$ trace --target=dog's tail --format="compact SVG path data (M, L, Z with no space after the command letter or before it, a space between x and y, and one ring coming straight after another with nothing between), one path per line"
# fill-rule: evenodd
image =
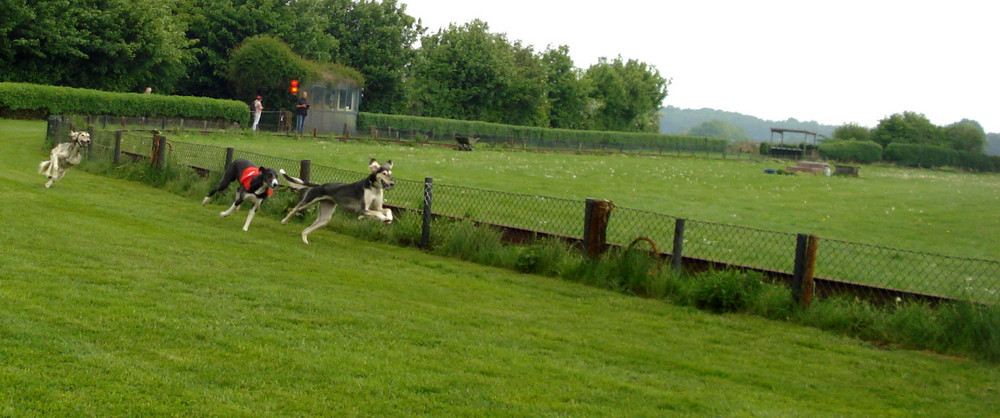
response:
M281 174L289 183L289 187L296 190L306 189L318 186L320 185L314 183L308 182L296 177L291 176L286 173L282 170Z

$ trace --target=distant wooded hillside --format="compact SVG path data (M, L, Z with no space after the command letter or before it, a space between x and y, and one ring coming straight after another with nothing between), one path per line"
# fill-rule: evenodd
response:
M699 109L685 109L669 106L660 109L660 132L668 134L683 134L694 126L710 120L718 120L745 129L751 141L768 142L771 137L771 128L795 129L815 132L821 137L831 137L836 126L830 125L822 125L815 121L803 122L790 118L784 121L772 121L738 113L707 108ZM785 135L784 141L794 143L803 141L802 135L794 134Z

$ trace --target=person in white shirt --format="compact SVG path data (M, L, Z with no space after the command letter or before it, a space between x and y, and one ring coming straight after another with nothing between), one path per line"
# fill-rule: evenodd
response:
M262 101L262 97L258 95L252 105L253 111L253 122L252 129L256 132L263 108Z

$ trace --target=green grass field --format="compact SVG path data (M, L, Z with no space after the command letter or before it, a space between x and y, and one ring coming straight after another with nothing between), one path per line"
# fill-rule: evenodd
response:
M584 201L588 197L613 200L617 206L655 212L692 220L729 224L787 233L810 233L825 238L959 257L1000 260L1000 218L996 209L1000 201L1000 175L960 173L864 165L859 178L803 175L787 176L764 174L764 168L784 168L788 161L741 161L697 158L612 155L583 155L523 152L460 152L439 148L291 139L266 135L220 135L176 134L170 138L179 141L210 144L292 159L310 159L314 164L364 171L369 157L395 160L394 177L419 181L431 176L437 183Z
M912 351L883 348L809 328L740 315L714 315L657 301L626 296L553 279L527 275L429 255L416 250L362 241L324 229L313 234L313 245L302 245L295 225L283 226L270 217L258 216L248 232L240 231L246 211L224 219L217 217L219 206L200 207L199 202L140 184L73 171L49 190L36 166L48 153L42 148L43 122L0 121L0 188L6 208L0 212L0 415L255 415L392 415L529 416L550 415L651 416L680 415L904 416L921 415L992 416L1000 407L1000 369L996 365ZM401 176L407 157L396 158Z

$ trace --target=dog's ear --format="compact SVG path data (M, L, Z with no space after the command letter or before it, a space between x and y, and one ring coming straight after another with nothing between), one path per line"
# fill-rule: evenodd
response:
M375 158L371 158L369 165L369 168L371 172L375 172L379 170L381 166L379 164Z
M393 164L392 160L388 160L382 167L386 169L387 170L391 170Z

